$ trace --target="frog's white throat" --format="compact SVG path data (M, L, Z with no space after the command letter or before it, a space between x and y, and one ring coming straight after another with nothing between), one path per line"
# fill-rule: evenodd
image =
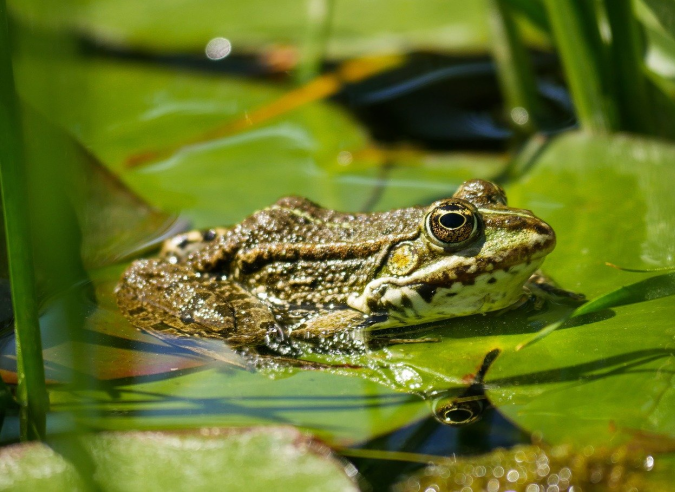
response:
M508 307L518 301L523 293L523 285L544 260L540 258L532 261L528 264L515 265L505 269L494 270L476 275L473 279L473 283L462 283L458 278L455 282L450 279L444 284L429 289L431 272L419 271L408 277L382 277L372 280L360 294L352 294L347 301L349 306L367 314L382 313L388 314L388 321L378 326L383 328L411 324L419 324L444 319L494 311Z

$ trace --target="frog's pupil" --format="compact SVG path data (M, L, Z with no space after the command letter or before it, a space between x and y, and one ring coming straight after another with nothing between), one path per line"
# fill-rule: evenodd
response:
M441 216L439 219L440 224L446 228L451 229L455 229L460 227L465 224L466 220L465 216L460 214L450 212L452 213L447 213Z

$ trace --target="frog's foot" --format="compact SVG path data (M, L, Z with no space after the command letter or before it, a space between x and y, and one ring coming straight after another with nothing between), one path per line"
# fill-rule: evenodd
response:
M586 299L583 294L572 292L561 288L549 277L545 275L540 271L536 271L525 284L525 290L531 294L535 299L535 308L541 308L543 304L547 301L553 302L558 304L577 305L585 303Z
M161 335L172 335L178 337L199 337L224 340L233 348L263 345L270 334L279 331L272 312L254 296L236 284L217 280L206 275L200 275L183 265L159 260L142 260L134 262L124 274L116 290L117 302L122 314L136 327Z

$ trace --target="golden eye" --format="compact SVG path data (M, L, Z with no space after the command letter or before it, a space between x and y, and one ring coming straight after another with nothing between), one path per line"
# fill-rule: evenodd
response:
M430 207L425 219L425 227L427 235L433 240L443 246L456 246L464 243L476 236L479 223L475 207L461 199L449 199L437 202Z

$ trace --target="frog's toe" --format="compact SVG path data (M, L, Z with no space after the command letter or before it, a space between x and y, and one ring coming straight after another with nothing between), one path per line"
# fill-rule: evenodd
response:
M548 301L554 302L559 304L578 305L585 303L587 300L584 294L573 292L560 288L552 279L541 272L537 270L529 279L524 287L541 303Z

